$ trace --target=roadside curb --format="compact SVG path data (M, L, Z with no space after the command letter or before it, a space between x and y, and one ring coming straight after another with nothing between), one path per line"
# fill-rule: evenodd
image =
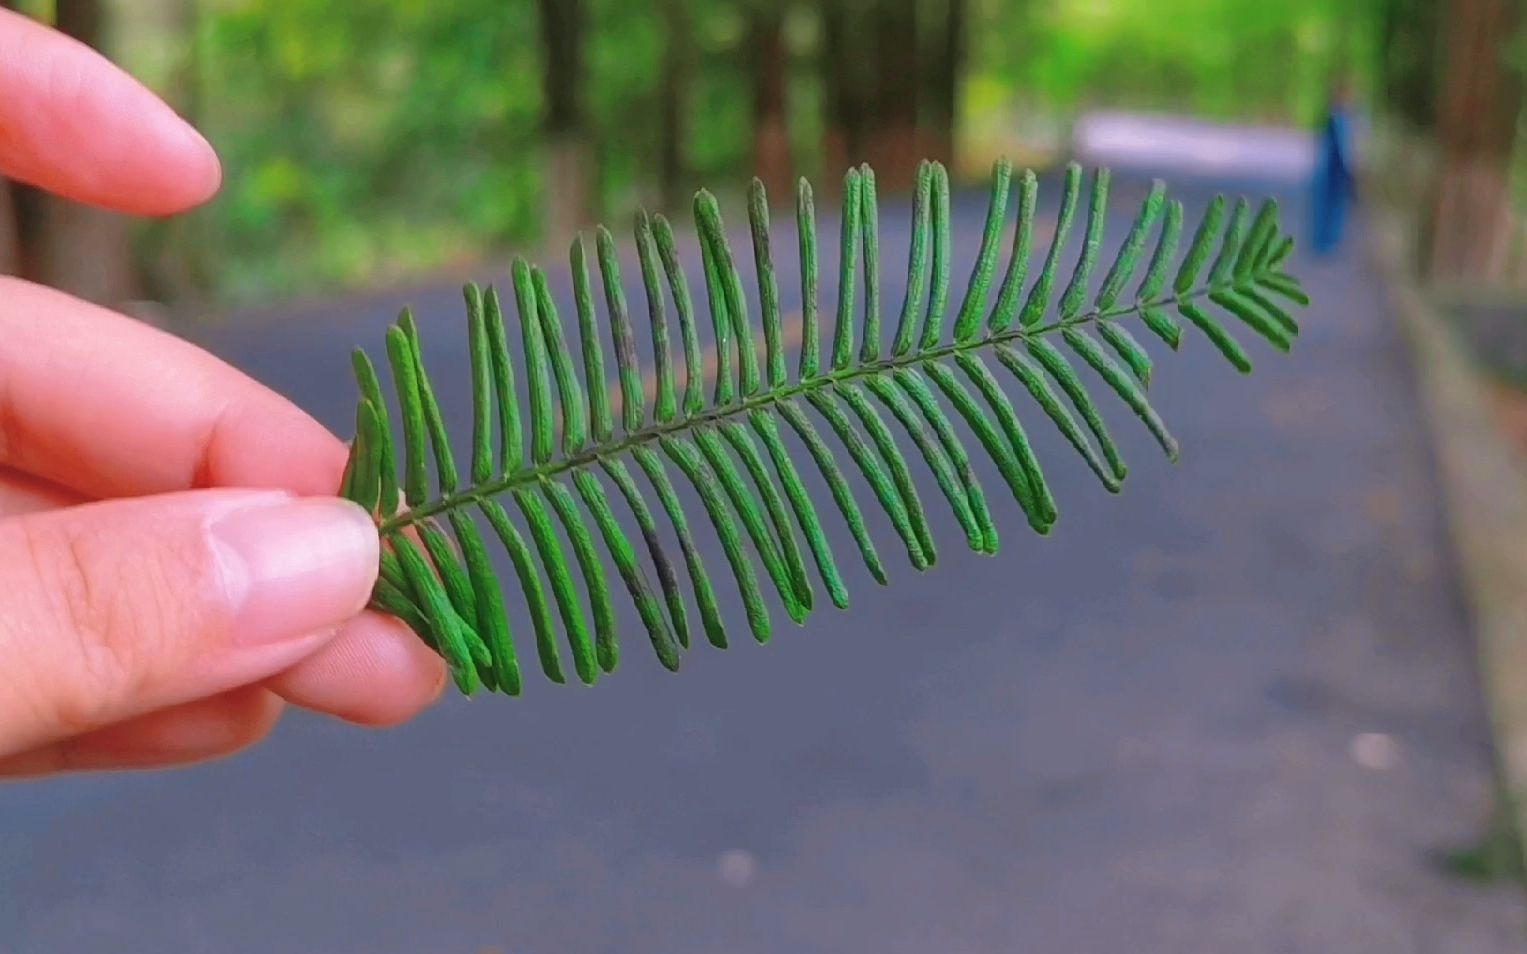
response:
M1435 459L1462 588L1471 613L1482 686L1492 726L1504 801L1499 810L1510 813L1523 848L1527 852L1527 744L1527 461L1505 441L1495 425L1478 370L1455 335L1408 274L1404 232L1393 219L1372 212L1369 253L1375 270L1382 278L1409 349Z

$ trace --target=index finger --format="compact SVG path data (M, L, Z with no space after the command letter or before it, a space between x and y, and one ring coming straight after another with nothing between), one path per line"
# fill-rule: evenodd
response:
M154 94L91 48L17 13L0 9L0 173L81 202L147 215L168 215L204 202L216 192L222 176L217 158L209 143Z
M289 401L194 345L147 325L29 282L0 276L0 424L0 463L95 499L163 493L187 488L229 486L281 489L304 495L334 494L348 453L342 442Z

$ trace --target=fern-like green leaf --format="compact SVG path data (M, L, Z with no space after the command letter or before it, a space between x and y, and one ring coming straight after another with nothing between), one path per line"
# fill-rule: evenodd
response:
M1065 276L1061 266L1084 199L1081 167L1066 168L1054 230L1031 278L1039 179L996 163L979 248L951 315L952 235L948 173L929 161L917 168L904 295L889 342L883 341L878 196L870 167L851 169L844 179L833 340L823 355L815 196L803 179L795 196L801 308L797 323L783 311L765 187L751 183L746 212L757 298L749 301L716 197L697 194L694 217L713 339L713 369L707 368L697 313L672 226L664 217L638 213L633 232L652 348L650 380L641 368L614 235L601 227L594 235L594 264L582 237L569 247L574 325L566 324L544 271L517 260L510 273L520 346L516 362L497 289L465 288L472 419L469 457L459 466L413 316L405 311L386 337L396 418L371 359L357 351L356 433L340 492L374 514L385 545L373 606L404 621L447 661L460 691L522 692L524 681L507 605L524 606L541 670L553 682L565 682L564 646L578 680L591 685L621 660L616 590L626 591L661 666L676 670L692 641L692 612L711 646L730 645L718 585L735 586L749 630L759 643L773 636L771 601L798 623L825 597L842 609L850 596L827 526L841 519L870 577L884 585L889 579L863 508L879 509L917 571L936 563L935 516L946 510L975 552L996 553L999 538L991 500L976 475L979 456L989 460L1033 530L1046 535L1058 519L1057 501L1026 429L1038 420L1053 426L1111 493L1120 490L1128 469L1103 412L1116 398L1174 460L1178 445L1147 396L1156 363L1128 325L1136 323L1174 350L1192 328L1242 372L1252 363L1227 324L1240 324L1279 351L1288 351L1301 329L1291 309L1309 304L1301 283L1284 271L1293 243L1279 228L1277 203L1213 200L1180 255L1184 210L1155 182L1112 259L1104 262L1109 176L1101 169L1090 179L1080 251ZM699 535L705 525L717 536L726 567L707 565ZM703 520L688 511L673 472L694 491ZM493 568L494 543L508 556L514 586ZM832 508L813 498L805 478L825 481ZM862 477L872 500L861 500L848 472ZM801 351L793 376L787 351L795 340ZM937 493L919 493L919 474L928 476ZM1013 230L1004 266L1003 232Z

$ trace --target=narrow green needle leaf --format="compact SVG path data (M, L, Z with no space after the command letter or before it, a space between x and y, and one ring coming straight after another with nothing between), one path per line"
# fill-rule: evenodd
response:
M388 329L386 340L387 351L399 400L404 441L405 475L404 486L405 498L410 506L418 506L429 498L428 452L424 409L419 394L416 368L408 338L401 327L395 325Z
M1265 284L1269 289L1287 299L1301 306L1307 306L1312 302L1298 282L1290 276L1282 275L1274 275L1265 279Z
M1276 199L1267 199L1259 207L1246 238L1237 255L1232 272L1238 281L1248 278L1255 270L1270 246L1276 239L1279 205Z
M854 333L854 311L857 280L857 268L860 251L862 186L861 175L857 169L851 169L845 176L843 190L843 203L840 236L840 272L838 292L838 306L832 353L832 369L837 370L847 368L852 358Z
M512 495L526 521L542 567L547 573L574 659L574 667L581 681L587 685L593 685L597 677L597 667L593 643L581 610L567 560L543 501L526 487L513 491Z
M630 318L613 237L609 230L601 226L596 233L597 254L606 304L610 320L622 394L622 423L626 432L631 433L641 429L645 417L644 390Z
M476 618L476 597L467 573L460 564L448 537L433 520L425 520L416 525L418 532L438 576L444 586L452 607L463 623ZM468 627L464 625L462 631L465 643L476 661L481 663L489 658L487 647L481 643L475 632L468 633Z
M695 441L724 490L754 547L790 618L797 623L804 621L807 608L796 593L794 577L787 568L778 545L765 523L755 498L748 492L740 472L726 451L721 438L711 428L698 428L694 435Z
M688 525L687 518L659 456L649 448L639 446L633 450L633 454L655 491L680 543L707 639L716 648L725 649L728 645L726 630L722 620L714 589Z
M1212 249L1215 234L1219 229L1224 217L1226 201L1223 195L1218 195L1210 203L1192 239L1174 283L1174 290L1181 297L1192 290Z
M1278 324L1249 301L1229 290L1225 289L1210 294L1210 301L1234 315L1280 352L1288 353L1292 346L1291 336Z
M1097 452L1071 413L1062 403L1051 387L1041 368L1024 354L1005 344L997 346L996 353L998 360L1023 386L1074 449L1079 453L1090 469L1110 493L1117 493L1121 488L1121 479Z
M479 501L479 507L510 557L534 630L539 662L544 673L553 683L562 684L565 680L556 639L556 627L541 581L531 557L529 548L502 505L495 500Z
M818 375L820 362L818 293L819 283L819 272L813 192L807 180L802 177L799 181L797 195L797 220L802 296L802 347L799 370L800 380L810 380Z
M1041 273L1032 287L1019 318L1020 326L1027 328L1037 324L1048 309L1058 267L1070 234L1079 200L1082 171L1079 165L1071 163L1067 168L1064 182L1062 200L1051 245L1047 253Z
M889 470L895 485L906 507L907 515L923 553L931 567L936 561L936 546L926 519L926 515L909 468L889 429L858 386L846 383L835 390L855 414Z
M797 600L805 612L813 609L814 597L803 559L784 500L774 485L772 477L748 431L739 423L733 421L720 426L720 433L742 461L751 481L762 499Z
M1150 230L1160 216L1165 203L1166 191L1164 183L1157 179L1152 185L1150 192L1131 228L1100 289L1094 304L1099 312L1107 312L1115 305L1126 283L1135 270Z
M777 405L780 414L795 432L807 449L827 483L835 503L843 517L873 579L881 585L886 585L888 581L877 551L866 529L862 515L852 491L827 446L806 414L794 402L786 400Z
M1223 238L1219 253L1210 271L1209 284L1218 287L1230 281L1241 248L1246 238L1247 225L1250 213L1248 201L1242 196L1235 202L1232 213Z
M1237 293L1261 310L1291 338L1298 336L1301 329L1299 323L1283 308L1270 298L1264 295L1253 285L1238 289Z
M678 407L669 337L668 323L651 221L644 209L637 214L635 233L642 277L647 299L649 323L651 327L657 379L657 392L655 416L658 423L669 423L675 418Z
M584 368L584 383L588 399L591 436L596 444L609 441L614 431L609 392L600 337L595 322L595 313L585 245L581 234L572 240L569 255Z
M961 343L970 341L980 329L990 287L995 273L1002 231L1005 220L1012 170L1010 162L1004 158L994 162L991 177L991 186L982 240L966 293L955 323L954 340Z
M355 454L351 455L354 463L353 482L348 497L369 513L377 509L380 486L380 475L382 467L378 414L370 401L362 399L357 409Z
M465 695L472 695L480 687L480 679L463 632L463 624L452 607L446 592L423 556L408 538L399 534L392 541L413 593L428 622L431 634L447 664L457 688Z
M493 385L490 354L491 350L480 288L474 284L467 284L464 291L467 309L473 419L471 478L474 484L482 484L493 476Z
M1150 331L1175 351L1179 349L1181 341L1181 328L1165 311L1155 307L1144 307L1141 312L1142 321Z
M878 203L874 172L867 163L860 166L861 184L860 216L865 278L865 297L863 339L861 347L861 362L870 363L879 359L881 346Z
M1007 330L1011 325L1018 311L1018 303L1026 280L1031 250L1034 218L1037 201L1038 181L1032 170L1025 170L1019 188L1019 205L1008 269L999 293L997 302L988 321L989 330L994 334Z
M1183 207L1181 202L1174 200L1166 203L1166 214L1156 247L1146 273L1137 292L1137 299L1144 302L1156 302L1165 289L1170 268L1176 257L1181 235L1183 219Z
M932 181L931 166L926 160L918 165L914 198L913 220L909 252L907 288L892 351L895 357L904 356L911 348L916 332L918 317L924 305L927 281L929 230Z
M574 475L574 483L585 505L593 516L611 559L629 592L661 664L670 671L677 671L679 664L678 646L668 628L661 602L654 596L636 557L634 549L622 530L596 477L588 471L577 471ZM607 673L614 669L614 644L612 635L608 665L602 651L601 663Z
M519 403L515 390L513 368L508 349L507 336L498 292L490 285L485 297L485 319L490 347L490 360L493 371L494 386L499 419L499 472L510 473L519 470L523 461L523 437L521 429Z
M1071 279L1060 300L1059 316L1062 321L1068 320L1078 315L1087 299L1089 283L1098 255L1105 223L1110 176L1107 169L1096 169L1094 173L1087 222L1082 250Z
M482 535L466 510L457 509L449 513L449 520L459 545L475 598L475 623L486 644L492 660L491 671L496 688L512 697L522 692L522 677L511 638L508 616L497 579Z
M523 341L530 406L532 461L538 466L550 460L553 454L555 425L551 391L551 376L539 319L537 298L529 265L523 259L517 259L513 264L512 274Z
M1242 346L1220 325L1192 301L1182 300L1178 303L1179 312L1206 335L1219 352L1241 373L1250 373L1252 365Z
M654 516L624 462L617 459L603 461L600 466L616 485L636 521L662 589L672 625L671 630L676 636L679 646L686 649L690 646L688 618L676 571L663 545Z
M684 352L686 376L683 411L687 417L700 412L705 407L704 388L704 367L695 323L693 306L686 275L679 259L671 225L663 215L657 215L653 220L658 250L664 266L675 307L679 320Z
M410 310L405 308L398 322L408 339L410 353L414 369L414 378L427 429L429 440L434 456L439 487L442 494L447 495L454 493L458 484L457 470L444 420L424 364L417 326Z
M384 612L395 616L411 629L429 648L437 653L441 652L432 630L422 611L414 602L410 593L386 580L379 580L372 594L372 605Z
M560 481L544 480L540 485L543 493L552 506L573 548L585 585L594 620L596 656L601 670L606 673L613 672L619 661L619 648L616 639L615 616L604 568L595 547L593 538L572 495Z
M1028 343L1029 354L1035 357L1061 388L1084 421L1096 440L1113 476L1121 482L1126 476L1127 470L1098 409L1070 364L1058 350L1042 339L1031 339Z
M770 223L767 193L761 180L753 178L749 192L749 218L760 304L765 337L768 380L770 388L777 388L785 384L788 378L782 334L778 284L775 275L770 244Z
M865 386L896 419L928 464L938 486L948 503L972 550L984 553L985 543L985 532L975 519L964 485L956 475L953 466L925 423L904 396L889 379L876 377L866 379Z
M848 606L847 592L839 574L828 542L823 532L812 502L782 440L777 423L771 414L760 409L749 413L749 422L765 447L791 507L834 605L841 609Z
M956 356L956 363L981 394L983 399L996 416L999 427L1011 450L1021 466L1026 483L1032 496L1031 526L1043 534L1054 523L1058 515L1055 503L1038 461L1017 414L984 362L974 355L967 353ZM940 383L938 374L932 371L935 365L929 365L930 373L934 374L936 383ZM953 390L945 387L945 393L953 397Z
M725 301L725 283L713 244L701 236L701 249L709 310L711 314L714 339L715 375L714 406L724 406L732 403L735 395L735 377L733 371L733 352L731 322Z
M719 299L738 352L741 379L740 388L743 396L751 396L759 391L761 380L754 338L739 275L736 268L717 201L709 192L702 190L695 198L695 214L702 241L708 253L708 282L712 268L719 286ZM719 300L713 294L712 303L713 309Z
M689 441L675 438L665 438L660 441L663 450L690 482L697 492L716 532L738 585L750 628L757 642L766 643L770 639L771 625L754 570L744 551L738 529L717 486L718 480L695 445Z
M585 398L562 327L561 319L551 294L544 272L534 267L532 275L537 301L537 313L557 387L562 411L563 453L574 454L583 447L587 439L587 422Z
M1097 326L1100 335L1109 346L1124 362L1141 385L1147 388L1150 386L1153 367L1152 361L1148 354L1127 329L1113 321L1100 321Z
M1142 421L1158 442L1169 459L1174 461L1178 459L1179 449L1177 441L1173 438L1137 383L1109 356L1093 338L1078 329L1068 327L1063 334L1065 341L1109 386Z
M868 483L907 550L909 560L915 569L922 571L932 564L921 544L920 535L916 533L910 521L904 501L895 483L830 394L814 390L806 395L808 401L838 437ZM806 417L789 404L781 404L782 410L788 421L795 425L791 412L802 421Z
M910 398L934 433L952 465L968 500L971 512L981 532L981 552L996 554L998 545L998 533L986 503L982 487L975 475L967 452L927 382L914 368L900 369L894 376L896 385Z
M365 352L358 349L352 353L352 364L363 399L372 405L376 416L380 515L385 518L391 516L396 512L399 501L396 468L396 451L387 411L387 406L379 379L370 359Z
M932 210L931 232L933 241L931 290L920 343L920 350L927 350L936 346L942 338L947 307L951 268L951 239L950 189L947 171L941 162L932 162L931 168Z
M927 365L927 373L965 421L995 464L1017 503L1023 511L1032 529L1041 534L1048 534L1054 519L1030 483L1025 463L1019 460L1012 447L997 430L966 387L947 366L935 362ZM995 538L990 544L995 547ZM1037 470L1035 461L1032 466Z

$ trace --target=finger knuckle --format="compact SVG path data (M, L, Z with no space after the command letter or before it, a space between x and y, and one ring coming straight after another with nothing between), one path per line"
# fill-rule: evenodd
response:
M123 700L151 690L166 653L173 653L178 642L171 635L203 622L194 618L195 608L176 596L202 571L195 555L176 547L147 546L137 557L123 559L123 541L87 530L29 529L26 534L27 549L61 642L62 664L73 670L54 683L62 688L53 707L59 727L66 732L82 732L101 724L105 711Z

